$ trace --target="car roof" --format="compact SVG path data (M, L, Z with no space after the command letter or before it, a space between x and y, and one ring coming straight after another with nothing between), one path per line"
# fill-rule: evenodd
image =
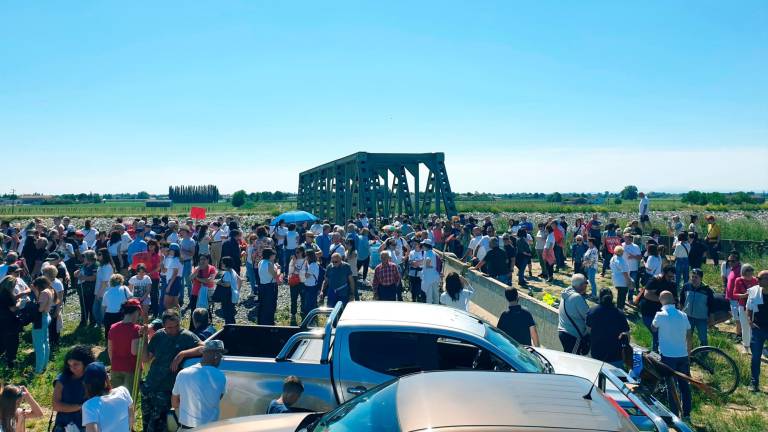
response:
M457 309L445 306L406 302L374 301L376 302L350 302L343 311L339 320L338 326L357 325L373 325L377 324L393 326L415 326L450 328L461 331L474 334L479 337L485 337L485 326L477 317Z
M397 409L401 430L410 431L455 426L508 426L554 428L603 431L626 431L628 421L605 399L594 391L591 401L583 398L593 386L588 380L574 376L499 372L447 371L415 374L401 378L398 383L397 396Z

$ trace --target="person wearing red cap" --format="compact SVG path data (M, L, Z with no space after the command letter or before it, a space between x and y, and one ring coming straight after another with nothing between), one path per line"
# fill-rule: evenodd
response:
M141 311L141 302L136 298L132 298L122 304L121 308L121 312L123 316L122 321L116 323L111 326L109 333L108 352L111 364L111 381L114 387L122 385L129 388L133 385L138 347L140 336L140 325L137 324Z

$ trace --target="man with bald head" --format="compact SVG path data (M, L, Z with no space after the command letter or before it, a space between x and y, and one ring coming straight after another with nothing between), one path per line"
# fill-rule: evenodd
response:
M691 327L687 315L675 307L676 301L672 291L662 291L659 295L659 300L662 306L660 311L656 313L652 323L653 328L658 332L659 346L662 362L671 368L686 375L690 375L689 357L691 345ZM676 378L682 399L683 419L687 421L691 411L691 394L688 382L680 378ZM677 406L672 406L672 411L678 415Z
M328 296L328 306L333 307L337 302L341 302L345 304L349 301L354 299L355 289L355 280L350 265L344 261L341 253L333 253L331 256L331 263L327 266L320 298Z

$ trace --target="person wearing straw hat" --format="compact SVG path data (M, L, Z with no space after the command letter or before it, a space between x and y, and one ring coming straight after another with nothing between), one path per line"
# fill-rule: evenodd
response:
M202 349L202 358L200 363L183 369L177 376L172 392L172 405L177 414L181 429L192 429L218 420L220 414L219 407L220 401L224 394L226 387L226 376L218 368L225 353L224 343L220 340L207 340Z

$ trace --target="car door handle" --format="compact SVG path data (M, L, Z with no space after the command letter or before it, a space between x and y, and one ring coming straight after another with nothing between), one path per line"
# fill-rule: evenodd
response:
M367 389L363 386L357 386L355 387L351 387L347 389L347 392L351 394L358 395L365 393Z

